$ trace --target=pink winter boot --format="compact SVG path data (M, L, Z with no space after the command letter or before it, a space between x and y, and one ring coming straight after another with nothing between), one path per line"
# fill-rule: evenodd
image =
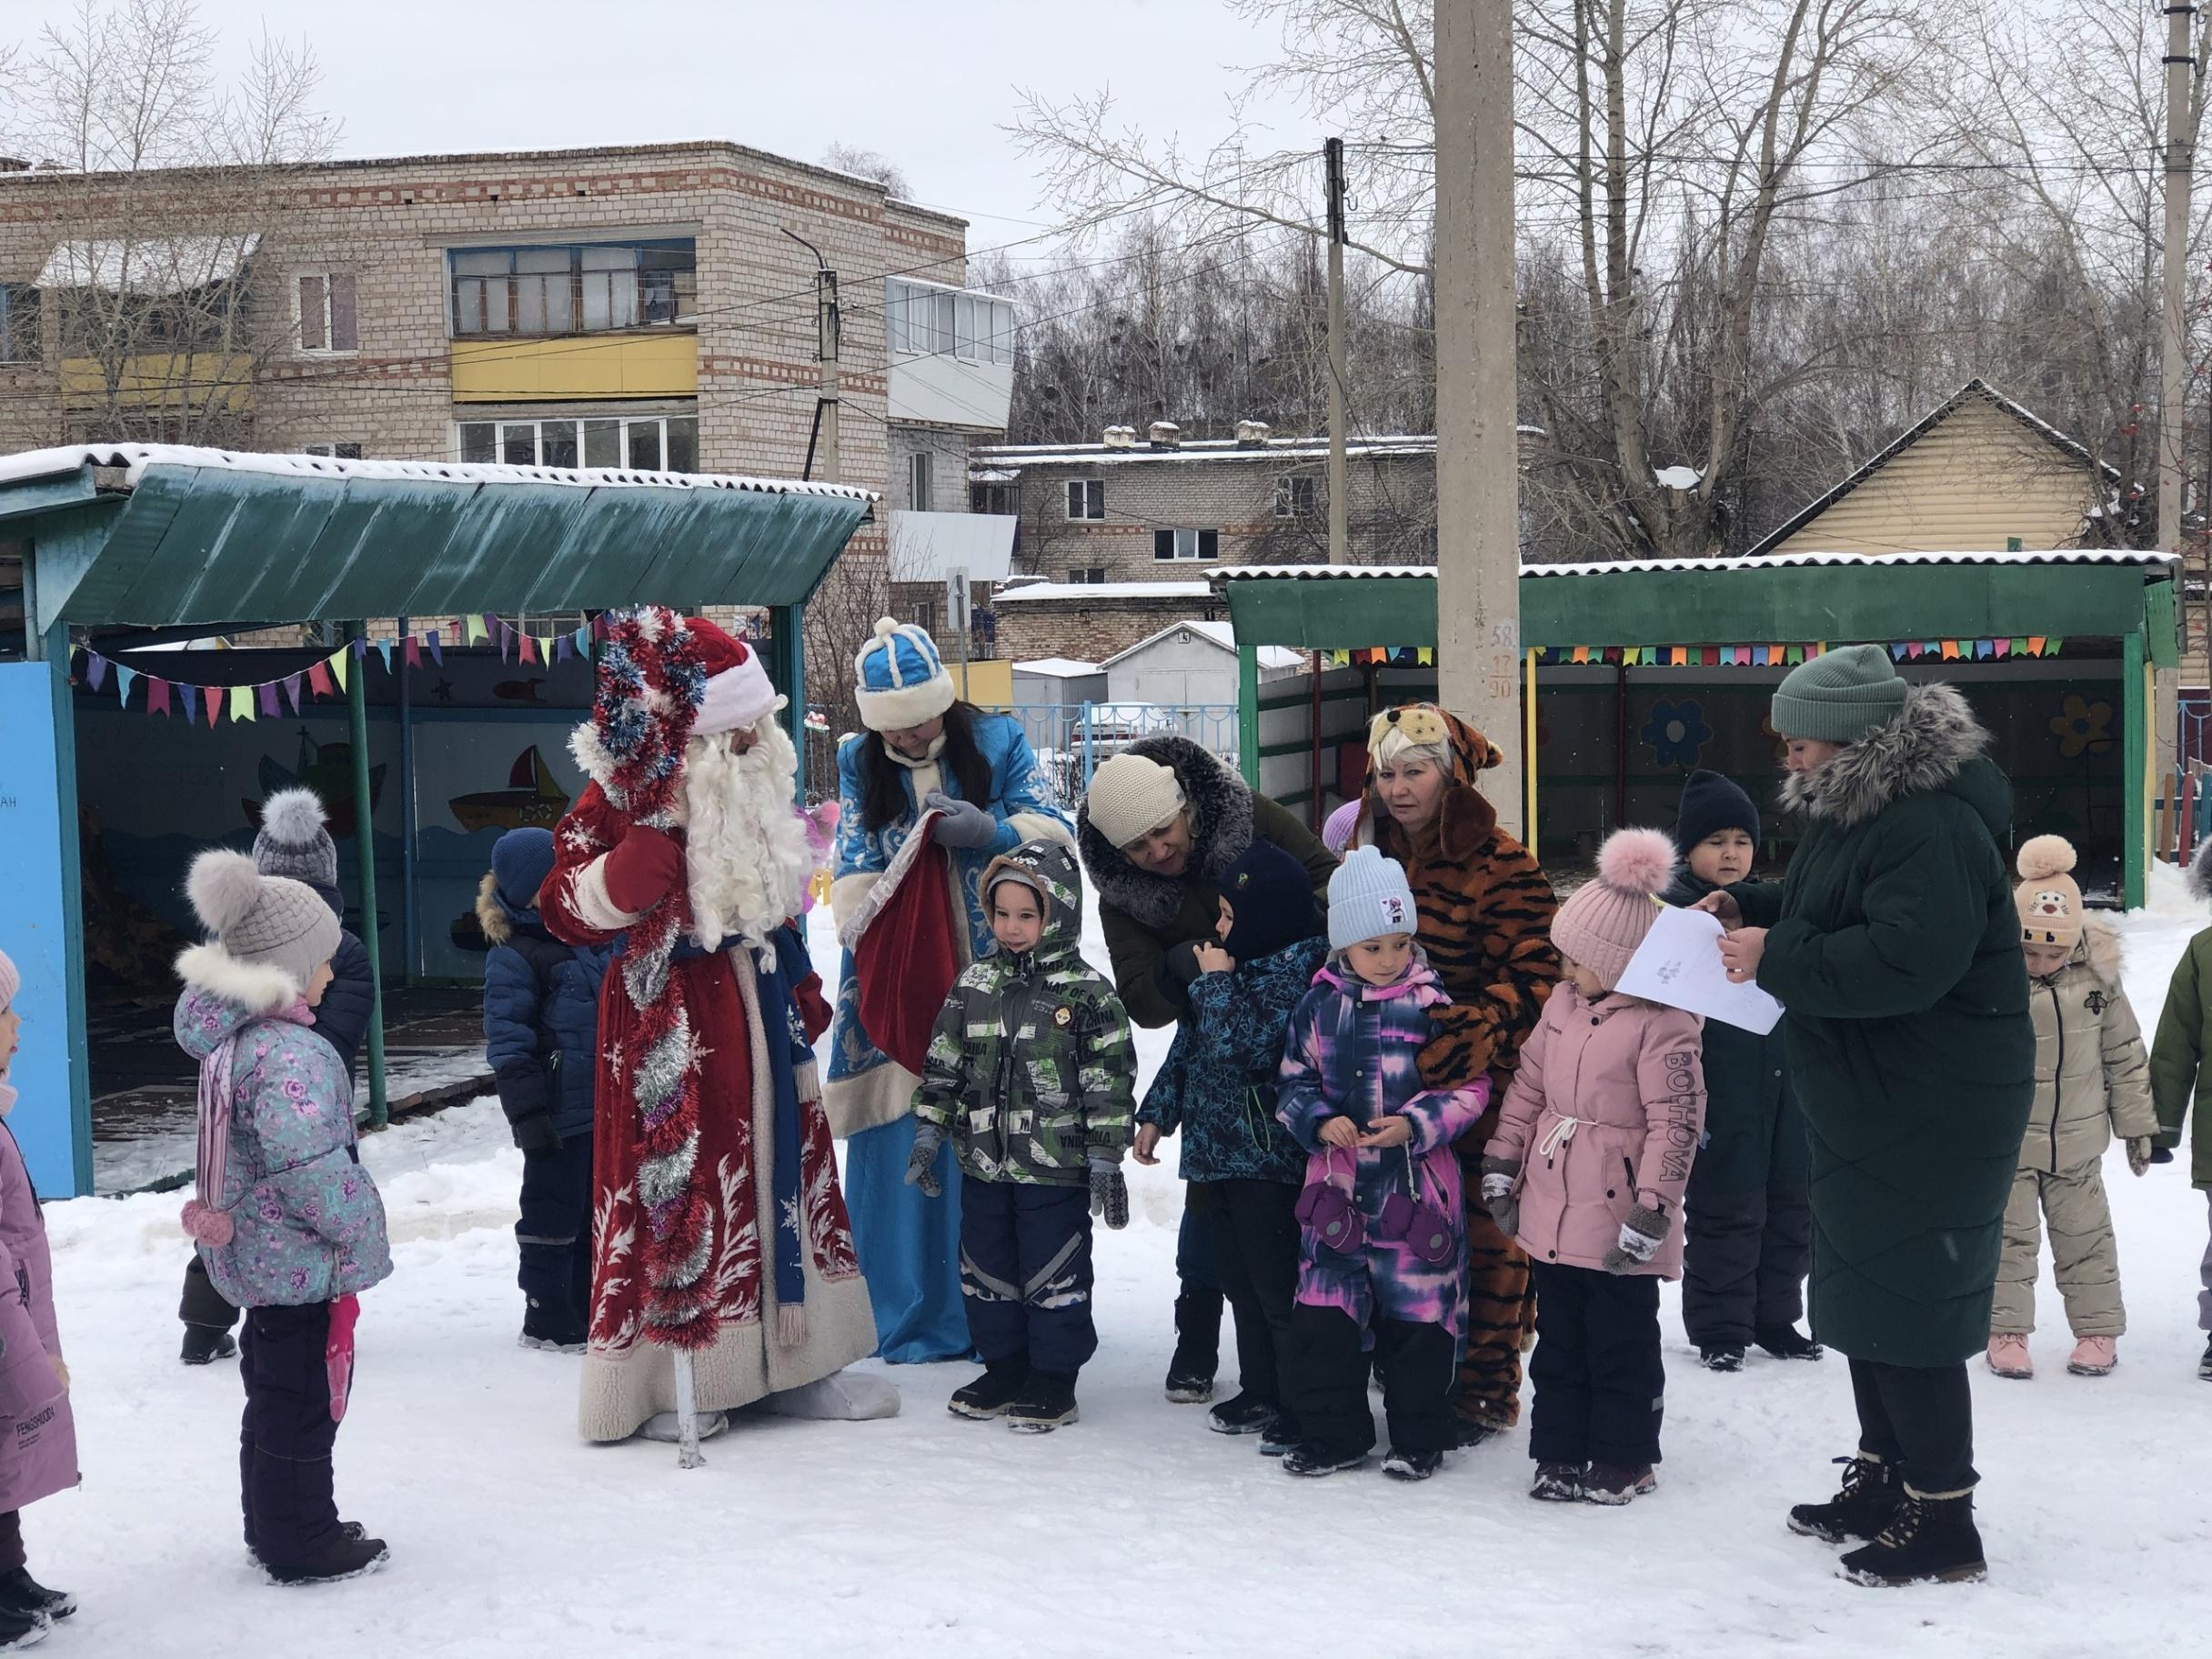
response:
M2067 1365L2069 1372L2080 1376L2099 1377L2109 1374L2116 1365L2116 1345L2115 1338L2108 1336L2087 1336L2078 1339L2070 1355Z
M2032 1379L2034 1371L2026 1336L2019 1334L2000 1334L1990 1337L1986 1356L1990 1369L1997 1376L2017 1380Z

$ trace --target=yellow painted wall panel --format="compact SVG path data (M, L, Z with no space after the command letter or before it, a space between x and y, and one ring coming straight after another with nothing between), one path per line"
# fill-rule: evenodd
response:
M2078 542L2086 513L2095 500L2096 480L2088 463L2072 460L2009 417L1988 406L1970 403L1773 549L1776 552L1843 551L1871 555L1908 550L2003 550L2013 537L2027 548L2064 548Z
M658 328L646 332L530 339L456 339L451 346L453 393L457 404L696 396L698 387L697 335Z
M157 407L188 402L198 407L207 404L211 397L233 412L248 405L255 364L246 355L153 353L124 358L117 372L115 402L123 407ZM75 406L107 402L106 364L96 358L68 358L61 363L61 386L65 399Z
M984 709L1004 709L1012 707L1011 660L974 661L968 666L964 683L961 665L956 660L948 660L947 669L956 689L963 699ZM953 653L957 654L957 637L948 642Z

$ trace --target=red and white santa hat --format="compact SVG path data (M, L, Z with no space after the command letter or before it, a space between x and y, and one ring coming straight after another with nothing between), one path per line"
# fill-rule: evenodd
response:
M693 736L709 736L749 727L787 705L787 699L778 694L757 651L704 618L693 618L687 620L708 679L692 729Z

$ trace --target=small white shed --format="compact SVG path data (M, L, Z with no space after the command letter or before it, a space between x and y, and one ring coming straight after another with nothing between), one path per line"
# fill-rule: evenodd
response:
M1175 708L1237 703L1239 696L1239 668L1232 622L1225 620L1185 620L1171 624L1101 664L1107 680L1106 699L1114 704L1154 704ZM1309 659L1304 652L1279 646L1258 647L1259 679L1262 685L1305 672Z
M1071 705L1106 700L1108 678L1101 665L1077 659L1052 658L1013 662L1010 669L1011 699L1016 706Z

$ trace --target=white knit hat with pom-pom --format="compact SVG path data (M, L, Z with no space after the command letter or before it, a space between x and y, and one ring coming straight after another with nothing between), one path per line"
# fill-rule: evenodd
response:
M1671 882L1676 868L1677 852L1671 836L1655 829L1626 828L1610 834L1599 850L1597 878L1575 891L1561 907L1552 927L1552 939L1563 954L1595 975L1605 990L1612 990L1663 908L1656 896Z
M2086 920L2079 888L2069 873L2076 864L2076 851L2066 840L2053 833L2033 837L2018 850L2015 866L2023 880L2016 890L2016 905L2021 919L2023 943L2071 947L2079 943Z
M289 978L295 996L305 990L317 969L333 958L340 941L340 924L331 910L311 888L295 879L262 876L250 857L226 849L204 852L192 862L186 890L198 918L214 937L213 945L236 964L276 968Z

